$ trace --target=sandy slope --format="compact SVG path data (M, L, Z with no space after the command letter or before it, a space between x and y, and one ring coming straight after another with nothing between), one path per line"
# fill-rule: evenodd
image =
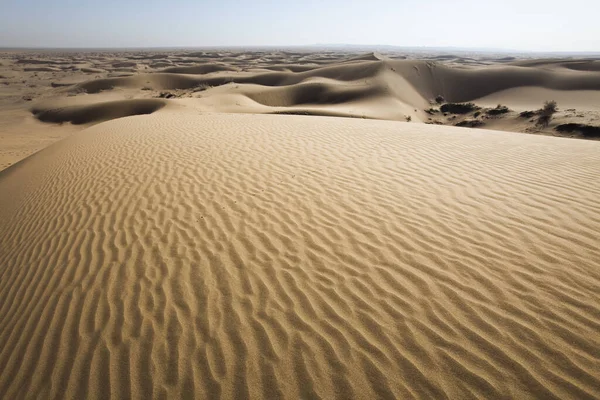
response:
M0 346L0 398L227 398L495 398L584 399L600 397L600 253L597 236L600 229L600 142L380 121L272 115L206 115L165 108L152 115L124 118L102 123L61 141L0 173Z

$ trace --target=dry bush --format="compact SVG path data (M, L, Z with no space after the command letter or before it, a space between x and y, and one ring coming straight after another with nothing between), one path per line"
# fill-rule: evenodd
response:
M511 110L506 106L505 106L498 104L496 108L487 110L486 113L489 115L499 115L504 114L509 112Z
M471 112L480 110L480 107L479 107L473 103L448 103L441 106L440 109L443 113L458 114L467 114Z
M545 102L542 109L538 111L538 118L536 122L536 126L543 128L548 126L553 116L558 110L557 104L555 100L551 100Z

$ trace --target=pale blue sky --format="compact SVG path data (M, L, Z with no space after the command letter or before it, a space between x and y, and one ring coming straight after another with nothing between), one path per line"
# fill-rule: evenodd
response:
M600 51L600 0L426 0L374 0L366 1L344 0L257 0L253 1L129 0L0 0L0 47L153 47L176 46L192 47L215 46L309 45L319 43L376 44L404 46L441 46L498 48L541 51Z

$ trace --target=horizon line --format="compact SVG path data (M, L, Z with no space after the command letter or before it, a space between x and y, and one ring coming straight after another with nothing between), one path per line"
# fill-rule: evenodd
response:
M275 48L281 49L290 48L303 48L340 49L345 47L357 49L367 49L386 48L384 50L419 50L458 51L466 52L470 51L477 52L493 52L526 54L530 53L535 54L596 54L600 55L600 50L580 50L576 51L562 50L522 50L502 48L469 47L455 46L409 46L378 44L349 44L339 43L325 44L318 43L314 44L263 45L210 45L194 46L178 45L156 46L118 46L116 47L104 46L6 46L0 45L0 51L9 50L166 50L170 49L185 50L224 49L252 49Z

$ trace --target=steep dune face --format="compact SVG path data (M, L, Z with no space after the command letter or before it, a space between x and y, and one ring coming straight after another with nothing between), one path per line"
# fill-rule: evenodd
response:
M574 70L579 71L591 71L600 72L600 60L591 60L589 61L575 61L563 64L565 68Z
M413 85L424 98L431 99L438 95L443 95L447 101L456 102L463 102L470 101L501 91L513 88L536 87L562 91L588 90L595 91L600 90L600 75L595 71L572 71L548 70L539 66L537 68L506 65L480 68L453 68L445 65L423 61L393 61L388 63Z
M264 90L247 96L261 104L276 107L286 107L305 104L338 104L352 101L368 99L370 97L382 95L383 91L379 88L373 86L349 87L345 85L334 85L326 83L316 82L308 82L310 83L299 84L289 88L277 88L270 90Z
M536 398L585 399L597 397L600 384L600 252L596 242L600 224L600 143L563 139L380 121L265 115L203 115L165 110L152 115L124 118L97 125L40 152L0 174L0 205L0 398L107 398L212 398Z

